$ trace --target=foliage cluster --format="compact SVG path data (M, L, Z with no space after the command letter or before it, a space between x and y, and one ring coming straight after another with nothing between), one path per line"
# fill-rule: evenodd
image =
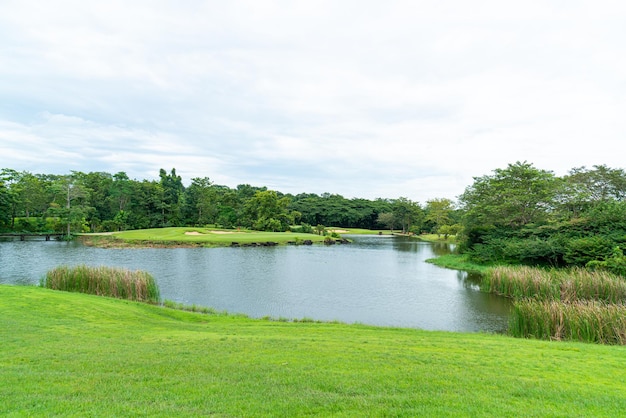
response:
M154 303L160 303L160 292L154 279L149 273L142 271L132 271L124 269L101 266L95 267L81 265L73 267L60 266L47 272L42 282L42 286L50 289L91 294L135 301Z
M532 164L516 162L505 169L496 169L493 174L475 178L473 182L460 197L462 217L461 251L468 253L474 261L484 262L552 266L584 266L594 260L605 261L613 256L615 248L626 244L626 173L620 169L612 169L605 166L595 166L591 169L581 168L572 169L567 176L557 177L552 172L535 168ZM617 271L611 263L596 265Z

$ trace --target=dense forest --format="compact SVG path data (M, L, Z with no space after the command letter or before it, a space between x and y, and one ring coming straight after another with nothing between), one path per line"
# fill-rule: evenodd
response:
M233 188L215 184L207 177L193 178L187 187L175 169L159 171L159 180L133 180L123 172L113 174L102 172L73 172L67 175L36 174L4 168L0 173L0 229L6 231L64 231L68 233L114 231L157 227L214 225L226 228L239 227L270 231L309 230L324 226L398 230L405 233L437 233L445 237L456 233L460 250L479 262L557 266L586 266L611 269L625 275L626 265L621 248L626 240L626 174L623 170L600 166L574 168L561 177L526 162L518 162L476 179L455 202L444 198L435 198L422 204L403 197L395 199L348 199L336 194L287 194L245 184Z
M191 183L186 187L174 168L169 173L161 168L158 180L132 180L123 172L113 174L102 172L73 172L67 175L34 174L4 168L0 173L0 229L6 230L35 232L39 231L100 232L174 226L193 226L214 225L225 228L239 227L268 231L284 231L292 229L313 229L319 225L328 226L377 229L383 228L415 233L437 230L452 223L454 213L453 202L447 199L434 199L423 206L406 198L369 200L365 199L348 199L336 194L299 194L295 196L246 184L239 185L235 188L214 184L208 177L191 179Z

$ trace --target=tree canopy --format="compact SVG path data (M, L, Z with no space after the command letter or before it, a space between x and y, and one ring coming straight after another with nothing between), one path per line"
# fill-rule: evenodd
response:
M591 170L584 167L572 169L566 176L559 178L549 171L539 169L528 163L517 162L504 169L495 169L493 174L475 178L473 184L467 187L459 200L462 212L463 235L461 241L462 249L478 261L482 261L561 266L570 265L583 266L594 260L605 260L615 254L615 247L623 246L626 239L626 175L623 170L610 169L605 166L594 166Z

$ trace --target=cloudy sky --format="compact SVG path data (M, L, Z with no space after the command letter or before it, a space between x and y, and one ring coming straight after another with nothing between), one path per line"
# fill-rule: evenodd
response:
M193 177L210 177L214 182L232 187L245 183L291 193L337 193L346 197L387 198L407 197L422 203L434 197L456 198L477 177L519 160L562 175L574 167L605 164L613 168L626 168L626 1L528 1L431 1L211 0L56 1L0 0L0 168L62 174L77 171L125 172L137 180L158 178L159 168L175 168L187 185Z

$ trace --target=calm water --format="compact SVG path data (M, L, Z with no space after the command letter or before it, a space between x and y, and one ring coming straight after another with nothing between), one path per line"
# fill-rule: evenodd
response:
M251 248L102 249L83 246L77 242L13 241L0 242L0 284L37 284L46 271L59 265L103 265L145 270L154 276L161 290L162 298L186 304L194 304L257 317L311 318L319 320L335 320L385 326L413 327L431 330L500 332L505 329L510 305L506 299L479 292L466 273L439 268L423 261L449 251L448 246L425 243L400 237L378 236L353 236L354 244L331 246L290 246Z

